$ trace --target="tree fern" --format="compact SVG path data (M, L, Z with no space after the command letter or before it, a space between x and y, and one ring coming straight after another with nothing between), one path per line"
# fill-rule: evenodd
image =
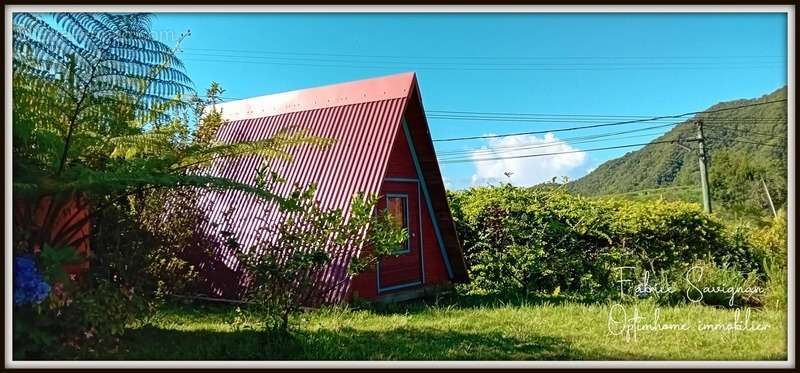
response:
M57 172L62 172L68 160L70 143L75 130L84 127L103 127L106 118L94 114L123 106L130 107L132 117L146 111L149 106L173 100L174 96L194 91L190 80L183 70L183 66L170 47L152 38L149 29L149 17L145 14L101 14L59 13L52 16L51 22L47 22L39 17L26 13L15 13L13 19L15 28L13 45L15 70L27 75L27 81L34 94L38 91L50 91L55 88L63 93L63 97L50 107L67 114L48 124L57 127L65 134L65 141ZM137 97L136 101L121 102L119 92ZM41 106L32 109L40 110Z
M202 167L215 159L245 155L257 155L266 158L289 158L289 147L300 144L325 145L327 140L309 137L303 131L287 130L267 140L223 145L212 140L221 122L220 114L212 109L205 115L203 134L191 133L187 117L203 100L197 98L191 82L173 48L153 38L149 30L149 16L145 14L108 14L62 13L47 15L15 13L13 17L14 121L14 188L18 195L85 192L109 196L113 193L123 194L143 188L174 187L187 184L198 187L230 188L256 192L248 186L212 178L203 179ZM214 104L214 95L223 93L217 84L209 92L209 101Z

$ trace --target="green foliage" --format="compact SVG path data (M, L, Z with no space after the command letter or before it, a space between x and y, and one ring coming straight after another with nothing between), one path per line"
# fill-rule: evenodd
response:
M16 205L30 213L14 220L15 251L29 254L45 247L38 259L47 271L56 274L72 245L52 241L55 218L38 225L35 210L42 201L51 200L53 206L65 206L70 200L87 201L80 206L92 218L90 272L85 276L74 276L65 282L63 272L49 304L36 312L22 311L31 321L17 331L31 336L44 335L57 346L79 346L83 352L97 348L113 348L112 342L131 320L141 320L157 306L165 295L191 288L194 269L178 257L191 236L191 227L200 217L192 203L199 188L246 191L266 200L281 200L267 189L204 174L205 167L217 159L253 155L263 158L289 158L287 148L296 144L323 145L329 142L291 128L270 139L228 145L215 140L217 130L225 123L215 106L224 90L217 83L210 88L205 99L194 96L194 88L174 49L154 39L149 30L149 14L62 13L50 14L15 13L13 17L13 192ZM41 348L20 343L14 347L35 355L43 353ZM83 227L87 219L75 222L67 230ZM56 217L60 208L52 208L47 217Z
M223 91L218 84L208 91L208 100L192 97L193 87L173 49L154 39L148 30L149 16L145 14L104 14L62 13L51 15L16 13L14 17L14 192L26 198L69 193L96 193L98 197L126 195L147 188L172 188L182 185L256 191L245 184L203 176L202 168L215 159L245 155L287 158L286 147L299 144L325 145L326 140L308 137L301 131L289 129L271 139L233 144L217 143L211 140L221 124L221 115L213 108ZM198 117L200 132L193 131L188 118L192 104ZM216 123L207 126L210 117ZM205 110L207 104L213 105L211 110Z
M786 146L787 122L787 103L774 103L733 110L698 114L695 118L704 120L710 158L709 177L711 187L713 208L724 216L755 217L771 214L760 179L765 179L777 209L786 206L787 193L787 150ZM652 144L605 163L589 174L568 184L572 191L584 195L599 195L625 193L646 189L677 187L687 187L686 193L677 197L687 201L700 202L698 158L695 151L690 151L673 144ZM725 102L709 107L709 111L787 98L787 89L783 87L770 94L756 99ZM662 141L696 137L696 127L691 120L677 124L671 131L653 140ZM769 144L774 146L757 145L752 142ZM663 193L653 192L656 198Z
M635 254L641 261L642 266L653 271L659 271L671 268L679 264L712 257L719 263L730 261L735 261L737 265L749 267L753 262L745 253L741 253L741 248L731 245L726 236L725 227L714 217L704 213L697 204L682 202L632 202L619 199L612 200L599 200L594 202L608 209L613 214L609 216L610 230L616 244Z
M296 185L290 195L277 204L266 204L263 215L268 216L274 210L282 215L279 223L264 225L258 228L260 240L250 247L242 247L231 229L225 228L221 231L227 247L235 252L249 279L243 299L249 303L249 311L254 311L262 316L261 330L271 335L265 339L284 338L289 326L289 317L300 310L300 306L313 304L326 299L330 292L341 286L341 282L330 283L322 281L322 275L332 261L339 263L349 259L348 276L352 276L374 264L378 258L389 253L406 239L407 232L388 219L388 215L372 213L378 198L358 194L353 197L350 211L346 213L340 209L324 209L314 197L316 189L314 185L302 187ZM263 168L258 171L258 188L272 188L274 184L284 182L276 175ZM352 250L363 247L361 254L351 257Z
M119 338L124 332L126 327L147 311L147 300L133 288L125 288L114 282L102 278L94 277L91 281L54 283L50 298L47 303L26 309L16 308L14 314L14 355L16 359L51 359L56 356L81 356L92 357L99 353L114 351L118 346Z
M200 119L197 125L197 129L195 133L195 143L204 144L208 144L214 139L219 128L224 122L221 111L216 110L216 104L221 101L221 97L224 93L224 89L216 82L212 82L206 93L206 98L205 102L201 101L196 103L195 114ZM207 110L208 105L212 106L210 110Z
M560 292L579 293L590 297L603 298L611 288L607 285L612 282L613 268L634 261L631 253L611 244L608 213L586 199L572 196L561 188L517 188L507 185L503 187L476 188L450 195L457 228L463 241L472 283L468 286L472 292L534 291L547 293Z
M636 202L619 199L591 199L573 195L560 187L519 188L506 186L475 188L450 194L452 210L467 258L468 268L472 282L467 289L471 293L526 292L575 294L591 299L606 299L617 294L617 267L629 266L655 273L677 271L698 260L710 260L724 272L726 268L745 273L763 273L762 257L750 241L745 228L726 228L714 217L702 212L698 205L683 202L650 201Z
M762 216L770 211L769 202L762 184L766 184L777 208L786 204L786 186L785 161L775 158L754 157L750 153L739 151L721 149L715 155L709 178L712 198L714 202L725 207L725 215L732 217Z
M778 309L785 309L788 292L788 231L786 210L780 210L777 217L767 220L766 225L757 229L751 230L747 238L750 245L763 257L765 272L767 276L767 293L764 300L766 306Z
M15 145L29 145L18 149L39 161L38 166L60 174L71 161L82 163L80 159L88 148L103 148L103 135L127 129L118 125L151 112L154 107L176 107L182 105L181 101L173 98L193 91L190 80L183 70L183 66L170 47L152 38L149 29L149 14L59 13L48 15L35 15L27 13L15 13L13 19L13 45L15 137ZM55 145L57 148L43 148L34 145ZM39 136L50 140L39 141Z
M48 279L50 283L57 282L64 283L69 280L68 275L64 269L64 265L76 263L84 258L78 255L74 249L70 247L61 247L55 248L45 244L39 256L40 264L43 273L46 279Z
M788 299L788 270L785 266L781 266L775 262L768 262L765 268L767 276L766 293L763 300L764 305L768 308L777 309L782 311L787 309L786 307Z
M763 299L764 285L762 276L755 271L745 272L725 264L719 266L712 263L696 263L688 272L686 276L692 285L690 289L684 289L683 293L691 300L710 305L717 305L731 307L754 306L761 306ZM707 291L703 289L729 289L732 288L747 289L741 292L724 292Z
M760 255L764 257L768 264L773 264L786 269L788 257L788 231L786 210L780 210L777 217L765 219L765 225L754 230L750 230L747 238L750 244L757 249Z

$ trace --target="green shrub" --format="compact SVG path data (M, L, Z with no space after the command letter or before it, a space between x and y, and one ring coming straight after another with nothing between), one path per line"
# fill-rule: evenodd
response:
M247 273L247 283L243 295L249 311L258 313L261 321L259 326L267 341L285 337L289 329L290 316L300 311L302 306L316 305L325 300L342 283L320 281L324 272L331 263L339 263L349 259L347 276L358 274L374 265L380 257L392 254L400 244L407 239L408 232L386 213L373 214L378 197L359 194L353 196L350 210L324 208L314 197L317 186L312 184L306 187L295 186L289 197L278 204L263 204L264 216L278 210L284 218L278 223L265 223L255 229L264 235L251 246L243 247L230 227L229 213L224 216L223 234L226 247L233 251ZM285 182L273 174L269 175L265 167L258 170L258 187L272 189L276 183ZM352 247L366 248L355 257L350 257L349 252ZM234 328L241 323L234 319Z
M704 213L696 203L653 201L633 201L614 199L589 199L569 194L564 188L556 186L521 188L507 185L499 187L480 187L449 194L456 227L462 240L472 284L467 285L467 292L479 294L521 291L547 293L562 292L594 299L602 299L618 294L618 266L633 266L640 272L646 270L652 273L666 273L684 270L687 264L702 260L708 261L723 272L712 274L722 276L727 270L763 274L762 256L751 241L748 227L727 228L714 216Z
M506 186L495 188L476 188L450 195L457 228L463 241L472 283L468 286L471 293L495 293L519 291L530 292L572 292L591 297L604 297L613 287L613 268L629 264L632 259L629 253L613 245L607 233L609 218L606 210L582 198L572 196L561 189L527 189Z
M769 307L785 308L787 300L788 273L787 268L788 232L786 211L781 209L778 216L767 221L765 226L751 231L748 238L751 246L763 257L764 265L764 269L768 280L767 285L767 293L765 297L765 305Z
M765 226L756 229L750 230L748 237L749 244L767 261L772 262L781 267L786 267L787 263L788 235L787 218L785 210L781 210L776 217L767 220Z

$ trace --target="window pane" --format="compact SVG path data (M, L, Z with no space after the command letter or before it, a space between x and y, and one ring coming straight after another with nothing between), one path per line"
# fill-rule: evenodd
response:
M404 196L387 196L387 209L393 220L399 225L404 228L408 228L407 203L407 198ZM407 239L398 249L399 254L405 253L409 252L409 247Z
M399 197L388 197L387 202L387 207L390 214L396 223L400 225L405 228L407 228L407 220L405 214L405 198Z

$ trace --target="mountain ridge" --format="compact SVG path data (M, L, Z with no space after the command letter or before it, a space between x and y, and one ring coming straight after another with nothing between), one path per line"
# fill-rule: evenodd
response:
M703 119L709 157L709 171L712 185L716 182L719 193L731 192L725 190L729 177L727 172L740 167L736 163L749 163L739 176L748 179L767 179L778 192L779 205L785 202L787 143L787 101L752 106L748 105L787 99L787 86L783 87L757 98L732 100L718 103L687 120L679 123L644 147L603 163L586 175L569 183L567 188L578 194L593 196L634 192L638 190L693 185L699 184L699 165L695 142L685 144L692 149L686 149L676 144L658 142L697 138L696 119ZM723 110L739 106L746 106L739 109Z

